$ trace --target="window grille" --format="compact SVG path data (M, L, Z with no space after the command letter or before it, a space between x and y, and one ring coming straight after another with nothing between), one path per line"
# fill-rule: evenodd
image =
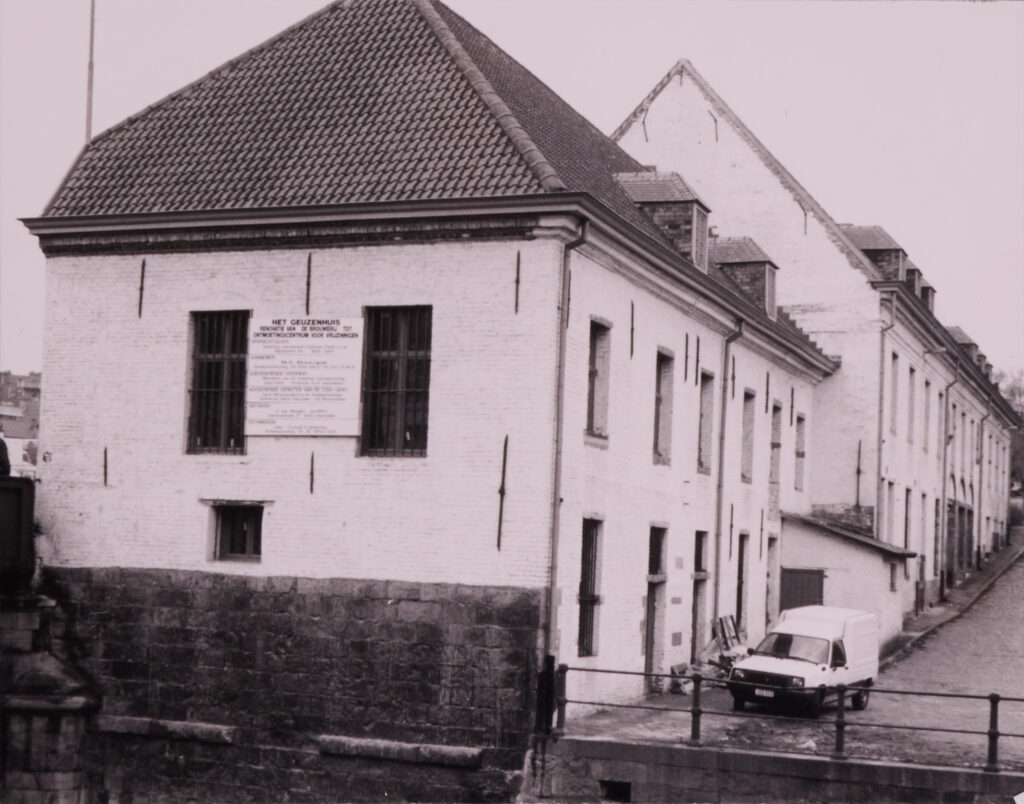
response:
M217 521L217 559L259 559L261 555L261 543L262 505L217 505L216 509Z
M190 407L188 449L189 453L243 453L245 446L244 433L247 342L249 311L244 311L193 312L193 369Z
M422 456L426 454L427 443L432 311L430 306L366 308L366 350L363 385L363 421L361 445L362 454L378 456Z
M601 523L597 520L585 519L583 523L581 566L581 573L578 600L580 610L578 640L578 656L595 656L594 634L595 630L596 608L600 601L597 591L597 571L598 541Z

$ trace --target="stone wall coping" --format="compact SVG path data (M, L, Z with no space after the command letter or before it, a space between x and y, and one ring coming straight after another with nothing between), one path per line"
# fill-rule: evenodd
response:
M444 765L469 768L480 768L482 761L483 749L470 747L420 743L326 734L318 737L320 753L344 756L356 756L419 764Z
M135 734L156 737L169 737L218 744L234 744L237 727L193 721L178 721L154 718L113 715L96 715L89 727L96 731L126 734Z
M901 763L884 760L856 759L834 760L824 756L798 755L776 752L676 745L624 744L599 738L562 737L555 743L549 743L549 750L560 757L604 761L628 762L640 767L667 765L676 768L699 768L718 773L792 777L836 783L877 784L911 788L971 791L981 794L1012 796L1024 789L1024 773L1008 770L993 774L977 768L955 768L933 765Z
M18 695L0 695L0 708L8 711L52 713L57 712L77 712L91 709L97 706L97 700L89 695L33 695L22 694Z

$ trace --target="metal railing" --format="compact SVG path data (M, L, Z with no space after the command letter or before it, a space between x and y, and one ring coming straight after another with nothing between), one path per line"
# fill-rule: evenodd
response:
M1024 739L1024 733L1004 732L999 731L999 708L1001 703L1024 703L1024 698L987 694L953 693L881 688L873 686L854 686L838 685L829 691L837 697L835 717L831 724L834 731L834 746L829 756L837 761L850 758L846 751L846 730L851 727L983 736L987 738L987 759L983 770L994 773L999 772L999 741L1002 737ZM773 715L733 711L707 710L702 707L702 692L710 687L725 688L728 682L723 678L709 678L699 674L662 674L577 667L561 664L554 670L553 687L554 727L551 732L555 738L565 735L567 704L573 704L612 708L690 713L690 743L701 744L701 719L708 715L733 718L774 719ZM846 719L847 695L861 692L886 695L905 695L935 698L988 701L989 722L987 730L872 722ZM691 705L687 708L668 707L634 703L630 704L569 699L567 695L567 675L570 670L574 672L634 676L650 679L688 680L692 682ZM786 718L790 721L812 723L823 727L829 722L816 718ZM728 684L753 688L765 685L729 680Z

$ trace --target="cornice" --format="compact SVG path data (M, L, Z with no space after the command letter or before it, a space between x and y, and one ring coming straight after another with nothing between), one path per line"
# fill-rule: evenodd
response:
M696 268L689 260L636 228L585 193L543 193L523 196L294 207L161 212L139 214L26 218L21 221L38 239L47 257L112 255L276 248L338 247L483 239L534 238L544 215L566 215L588 219L610 246L622 250L729 317L746 321L746 337L756 336L770 342L774 348L790 352L812 372L825 376L836 370L838 364L802 338L770 319L757 306Z

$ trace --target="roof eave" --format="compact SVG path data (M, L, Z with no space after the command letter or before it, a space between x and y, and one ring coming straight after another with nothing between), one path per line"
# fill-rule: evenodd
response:
M111 234L149 230L194 229L369 220L450 217L505 213L576 214L590 218L616 234L616 241L642 259L649 262L735 319L743 319L750 333L755 333L794 354L810 373L822 378L833 373L840 364L771 319L758 307L705 274L684 257L633 226L588 194L567 192L482 198L384 202L273 208L201 210L128 214L22 218L22 223L37 237L64 234Z
M782 520L791 520L820 531L828 535L874 550L892 558L901 559L913 558L917 555L914 551L881 541L869 536L856 533L833 525L825 521L804 515L786 512L781 512Z

